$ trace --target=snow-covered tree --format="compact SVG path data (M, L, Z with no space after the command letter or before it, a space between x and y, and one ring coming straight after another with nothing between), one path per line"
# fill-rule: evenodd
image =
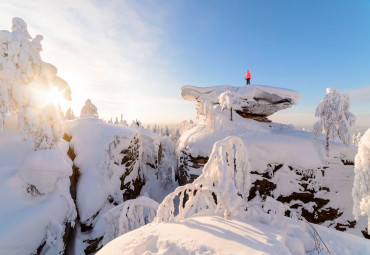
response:
M85 104L81 110L80 117L81 118L97 118L99 117L98 113L97 108L91 101L90 99L87 99L85 103Z
M227 90L219 95L218 100L221 106L222 110L230 109L230 118L231 122L233 119L232 115L233 111L233 107L235 110L235 108L240 106L242 102L242 100L238 94L236 93L234 93L229 90Z
M137 120L134 121L134 119L131 124L131 127L137 129L140 127L141 127L141 122Z
M221 141L216 142L213 147L209 160L205 166L201 175L192 183L179 187L172 193L167 196L161 204L157 212L156 222L168 221L172 219L182 219L196 215L217 215L234 218L245 210L251 184L250 179L250 165L247 151L243 142L239 137L234 137L230 136ZM178 198L180 199L179 204L173 201ZM174 214L177 210L178 214Z
M114 124L117 125L119 124L118 117L116 117Z
M71 107L69 107L66 112L65 115L65 119L70 120L76 119L75 118L75 116L73 110L72 111Z
M121 204L113 208L103 215L104 219L107 224L107 228L102 241L103 245L105 245L112 240L117 237L121 235L145 225L153 221L156 215L156 212L159 206L157 202L147 197L143 196L136 199L128 200Z
M165 136L169 136L170 135L170 131L167 125L166 124L164 132Z
M355 161L354 174L355 172L353 191L352 189L352 194L354 202L353 210L353 214L358 221L359 216L367 214L368 218L368 232L370 235L370 129L368 129L361 139L359 144L358 151L357 155L355 157Z
M153 133L157 133L158 131L158 129L157 124L154 124L152 131Z
M194 125L193 121L191 120L188 122L187 120L183 120L179 125L179 131L180 135L184 134L187 130L191 129Z
M358 134L353 134L352 139L352 143L357 146L358 146L362 136L362 133L360 132L356 133Z
M119 125L120 123L120 125L124 125L123 114L121 114L120 119Z
M33 138L35 150L54 148L60 140L63 133L62 125L63 119L60 111L55 102L51 102L50 94L53 89L61 91L65 99L71 100L71 91L68 85L64 80L57 76L57 70L53 65L43 62L40 56L42 48L41 44L42 36L38 35L32 39L27 30L27 25L21 18L13 18L12 33L4 30L0 31L0 128L4 122L6 112L18 113L18 124L24 139L30 136Z
M327 93L324 98L317 107L316 110L315 116L321 118L315 123L313 133L316 137L322 133L326 134L326 148L327 156L329 156L329 140L334 139L337 135L347 147L351 141L352 134L351 133L351 127L355 123L356 117L349 111L350 105L350 100L348 94L340 94L337 89L333 88L328 88Z
M108 124L113 124L113 123L112 116L108 122Z

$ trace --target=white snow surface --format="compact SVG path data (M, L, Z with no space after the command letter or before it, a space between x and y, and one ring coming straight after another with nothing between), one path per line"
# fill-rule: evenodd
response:
M0 254L15 255L31 254L46 240L46 245L43 251L47 254L56 254L63 251L64 245L61 239L66 221L70 221L73 226L76 215L75 207L69 192L70 182L68 176L71 172L70 162L66 161L62 155L66 155L68 144L62 141L59 151L51 150L34 151L32 140L25 141L21 140L21 133L17 130L18 122L16 116L8 116L3 132L0 138L0 195L0 241ZM31 183L41 192L46 190L48 194L40 194L32 195L26 191ZM49 175L44 171L49 171Z
M292 254L296 255L311 254L330 254L326 251L317 252L305 250L309 238L302 236L299 230L299 222L289 219L287 228L281 228L281 226L262 223L257 221L243 220L230 220L217 216L205 216L189 218L184 220L164 223L152 223L121 236L109 243L98 252L97 255L119 255L123 254L127 255L146 254L144 255L159 254L167 255L174 254L182 255L193 254L254 254L276 254L287 255ZM316 225L314 225L326 245L331 253L339 255L344 254L359 255L370 254L370 243L368 240Z
M299 169L312 169L323 165L325 151L324 140L314 140L311 133L297 130L291 126L271 123L260 123L253 120L243 118L235 114L233 121L230 121L227 116L218 115L218 121L214 126L213 133L209 131L206 123L202 122L182 135L179 140L178 151L184 149L194 157L201 156L209 156L214 143L229 136L237 136L242 139L248 151L252 170L265 170L267 163L284 163ZM333 144L333 152L336 148L336 155L339 155L338 150L344 150L343 146L337 144ZM194 169L194 174L200 175L201 169Z
M240 95L238 96L245 99L262 98L268 98L277 100L286 99L290 99L293 104L298 104L301 94L293 90L275 87L262 85L251 85L240 87L236 87L229 85L223 85L225 86L202 87L189 86L185 86L181 88L181 95L185 100L192 101L201 101L206 98L210 95L218 95L216 97L226 91L232 91L230 92Z

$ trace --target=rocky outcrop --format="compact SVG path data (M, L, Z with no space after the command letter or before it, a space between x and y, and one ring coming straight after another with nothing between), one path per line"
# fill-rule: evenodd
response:
M297 181L298 186L296 190L288 195L279 195L276 191L279 184L274 180L274 176L278 174L282 169L284 165L274 163L268 164L267 168L261 172L255 171L251 171L252 180L252 185L249 194L248 200L252 200L256 198L265 200L267 196L273 197L291 208L285 212L286 216L291 216L292 213L303 217L309 222L317 224L324 224L341 231L345 231L349 228L353 228L357 225L355 220L350 220L342 219L343 212L343 208L336 208L329 205L330 200L324 195L330 193L330 187L323 186L320 181L325 175L327 171L335 171L335 169L328 169L349 165L346 161L340 164L338 159L337 165L325 166L315 169L297 169L291 166L286 167L293 175L298 176ZM179 162L178 180L181 186L192 182L198 177L196 174L189 174L194 168L200 170L207 162L208 158L203 156L193 157L186 150L181 153L181 158ZM362 233L364 237L370 239L365 230Z
M223 104L224 99L221 95L226 92L228 93L227 103L231 110L244 118L253 119L260 122L271 122L267 117L280 110L288 108L295 104L297 104L300 97L299 93L295 91L279 88L267 86L253 85L248 86L239 87L227 86L220 86L201 88L200 87L186 86L181 88L181 95L186 100L198 102L197 103L198 114L205 114L198 110L201 109L200 105L206 100L211 102L214 104Z
M77 208L78 216L76 220L80 226L81 233L77 234L77 229L67 225L64 237L66 245L66 254L73 246L77 235L82 237L82 243L85 254L94 254L103 247L102 241L104 234L94 230L96 223L106 213L107 209L117 205L124 201L136 198L140 195L141 190L146 181L143 171L151 169L154 171L158 164L159 160L162 155L161 147L152 139L147 135L142 135L138 132L130 134L116 134L106 148L106 155L105 160L102 164L100 170L105 177L103 178L118 178L120 185L118 186L120 197L108 195L104 206L99 209L89 218L82 222L79 216L82 208L78 208L76 200L77 194L77 188L81 174L79 168L73 163L73 173L70 178L71 184L70 191ZM73 136L66 134L63 137L66 142L71 142L68 152L70 159L74 162L79 153L73 149ZM123 174L119 176L113 172L120 172ZM150 152L144 151L149 148Z

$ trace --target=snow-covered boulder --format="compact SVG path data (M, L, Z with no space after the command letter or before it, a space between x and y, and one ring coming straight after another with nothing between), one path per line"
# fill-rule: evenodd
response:
M250 118L258 121L269 122L267 117L280 110L285 109L297 104L301 96L298 92L291 90L269 86L255 85L250 85L242 87L225 86L205 87L201 87L185 86L181 88L181 95L185 100L197 102L198 113L205 114L205 111L199 111L202 103L209 102L222 105L222 108L228 108L235 112L244 118Z
M28 155L26 158L20 174L22 178L26 184L33 185L41 194L45 194L54 191L57 187L57 181L61 179L69 177L72 173L72 165L70 160L66 156L65 152L61 151L57 149L50 149L48 150L43 150L35 151Z

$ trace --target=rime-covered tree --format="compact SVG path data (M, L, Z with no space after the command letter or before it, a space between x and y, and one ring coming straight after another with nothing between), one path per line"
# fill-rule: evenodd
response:
M347 147L351 141L352 134L351 133L351 127L355 123L356 117L349 111L350 105L350 100L348 94L340 94L337 89L333 88L328 88L327 93L324 98L317 107L316 110L315 116L321 118L315 123L313 133L315 137L316 137L322 133L326 134L326 152L329 157L329 143L330 139L334 139L337 135Z
M112 116L108 122L108 124L113 124L113 123Z
M41 44L42 36L38 35L32 39L27 30L27 25L21 18L13 18L12 32L4 30L0 31L0 126L1 128L5 120L5 113L9 112L18 114L18 124L24 139L30 136L34 142L34 147L36 150L54 148L60 140L63 133L62 126L63 119L59 108L55 103L50 101L49 94L54 88L62 92L66 100L71 100L71 91L68 85L64 80L57 76L57 70L53 65L43 62L40 56L42 48Z
M157 133L158 131L158 129L157 124L154 124L152 131L153 133Z
M242 99L237 94L232 92L228 90L223 93L219 95L218 99L223 111L224 110L229 109L230 111L230 119L232 122L233 118L232 114L233 112L233 108L237 107L242 103Z
M353 191L352 189L352 194L354 202L353 210L353 214L358 221L359 216L367 214L368 218L368 232L370 235L370 129L368 129L361 139L359 143L358 152L355 157L355 161L354 174L355 172Z
M248 197L251 185L250 176L250 171L251 167L249 162L247 150L242 140L238 137L229 136L223 140L216 142L213 147L209 160L205 166L202 173L193 183L178 187L175 191L167 196L161 204L157 212L156 222L164 222L176 219L182 219L198 215L217 215L234 218L239 214L244 212L247 205ZM179 198L179 203L173 202Z
M120 125L124 125L123 114L121 114L120 119L119 125L120 123Z
M98 114L97 107L92 103L90 99L87 99L85 103L85 104L81 110L80 117L81 118L98 118L99 115Z
M170 135L170 131L167 125L166 124L164 132L165 136L169 136Z
M71 120L75 119L75 116L73 110L69 107L66 112L65 115L65 119L67 120Z
M119 124L118 117L116 117L114 124L117 125Z

